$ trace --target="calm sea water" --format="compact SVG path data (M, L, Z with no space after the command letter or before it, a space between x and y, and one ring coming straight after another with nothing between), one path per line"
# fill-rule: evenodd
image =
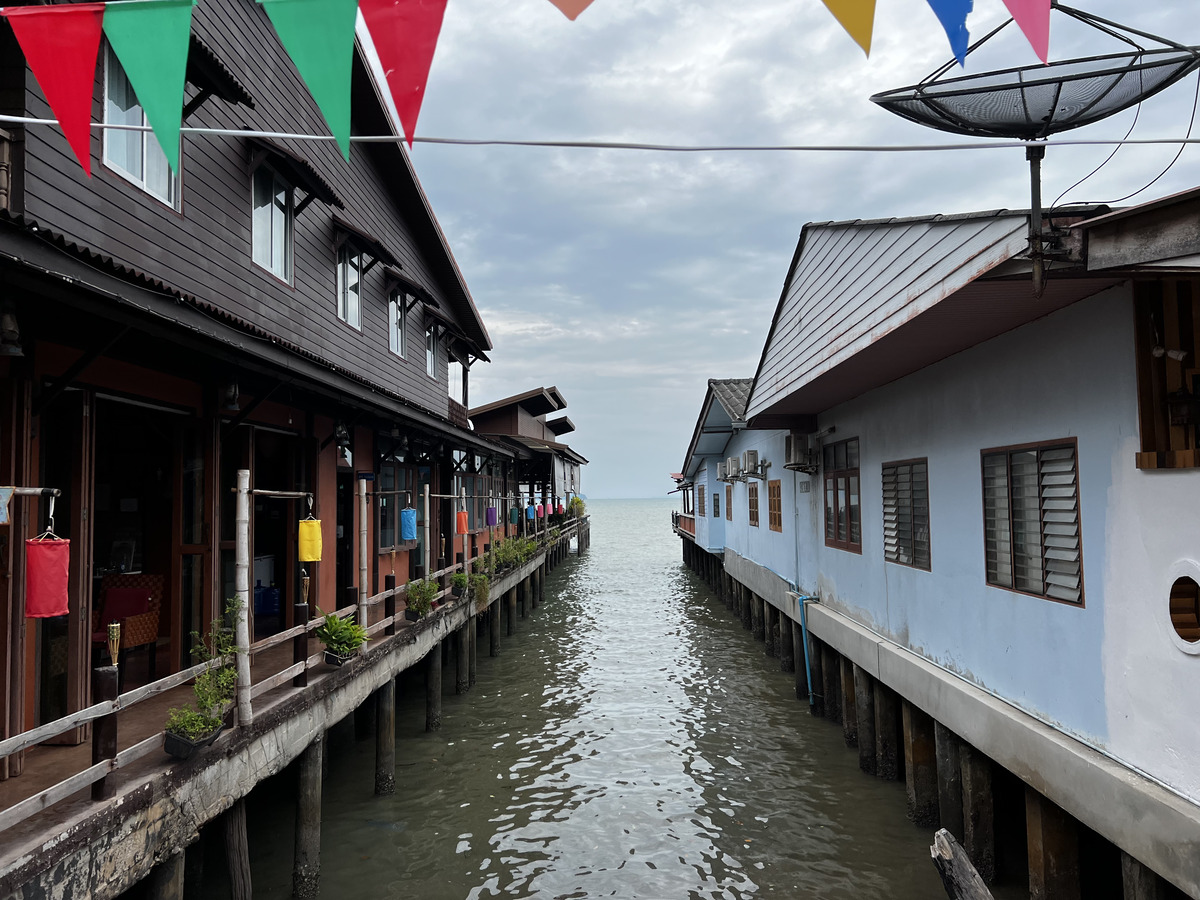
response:
M560 565L548 581L546 603L519 622L518 635L503 638L501 657L488 658L486 636L481 642L477 684L466 696L454 696L452 669L446 670L443 729L424 734L424 690L419 674L405 683L397 718L398 791L392 797L373 797L374 740L335 739L324 789L322 896L366 898L606 897L629 898L938 898L946 896L928 856L932 833L906 821L904 787L861 774L836 725L812 718L794 695L792 680L681 561L679 541L670 530L671 501L594 501L591 550ZM256 897L289 897L294 813L287 772L252 797L250 836Z

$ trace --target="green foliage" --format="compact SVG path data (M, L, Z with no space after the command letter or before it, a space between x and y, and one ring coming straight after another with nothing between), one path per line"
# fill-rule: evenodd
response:
M349 656L355 653L363 643L367 642L368 636L366 629L361 626L351 617L343 619L332 613L324 614L324 623L315 630L315 635L325 644L327 649L339 656ZM317 614L322 615L321 611L317 607Z
M406 586L406 600L407 608L412 610L422 617L428 614L432 607L432 600L436 597L440 590L437 582L425 579L410 581Z
M562 530L558 527L554 527L549 530L548 538L551 543L557 542L561 538Z
M578 518L585 514L586 504L582 497L576 496L571 498L567 506L567 511L573 516Z
M225 707L233 699L237 686L237 674L235 664L236 644L233 629L225 626L221 619L213 619L207 639L196 632L192 631L193 647L192 654L198 662L213 664L195 678L193 686L194 708L176 707L169 709L165 730L194 741L220 728ZM225 618L228 622L235 620L240 607L235 597L226 601Z
M490 598L490 581L488 575L483 573L478 573L471 576L470 582L473 594L479 607L482 608L486 606Z
M520 565L526 561L538 552L538 543L536 539L530 538L513 537L497 543L495 551L497 563L503 568Z
M465 591L468 585L469 578L466 572L455 572L451 577L451 586L460 592Z

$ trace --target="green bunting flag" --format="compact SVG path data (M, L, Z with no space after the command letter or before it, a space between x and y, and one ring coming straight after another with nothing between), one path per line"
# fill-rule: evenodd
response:
M107 4L102 28L122 67L173 172L179 172L180 132L192 12L194 0L137 0L137 2L112 2Z
M345 158L349 157L351 72L353 59L357 0L259 0L267 12L284 47L287 51L322 113Z

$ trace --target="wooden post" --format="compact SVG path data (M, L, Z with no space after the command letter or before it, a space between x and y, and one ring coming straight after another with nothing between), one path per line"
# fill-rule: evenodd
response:
M489 638L489 656L498 657L501 653L501 618L504 598L497 598L491 605L488 612Z
M235 633L237 682L236 694L239 725L249 725L253 719L250 695L251 683L249 648L250 643L249 626L249 488L250 470L238 469L237 474L235 517L235 593L237 608ZM244 810L242 814L244 826Z
M894 692L877 679L874 684L874 692L876 747L877 760L875 773L886 781L894 781L898 779L901 754L898 744L898 736L900 721L899 697Z
M825 701L824 658L823 645L810 631L807 635L809 666L811 670L812 688L814 695L814 702L809 709L811 715L822 719L825 715Z
M432 732L440 729L442 714L442 659L443 655L442 642L438 642L432 648L426 658L426 732Z
M1122 851L1121 860L1124 900L1168 900L1169 894L1167 883L1160 876L1128 854Z
M779 613L775 606L764 598L762 602L764 607L765 616L764 627L764 651L767 656L772 657L778 656Z
M292 895L299 900L309 900L318 896L320 884L320 857L322 790L322 774L324 766L324 734L314 739L299 756L297 774L297 809L295 825L294 857L292 879Z
M1034 789L1026 786L1026 813L1030 900L1080 900L1080 891L1078 841L1077 823L1071 816Z
M757 594L752 592L751 594L752 612L752 633L755 640L762 641L766 641L766 631L764 601Z
M938 787L934 727L933 719L905 699L902 703L902 712L905 772L909 817L915 824L925 827L938 824Z
M874 677L854 663L852 670L854 704L858 727L859 769L867 774L875 775L877 771L877 739L875 731L874 692Z
M963 828L963 844L972 862L986 883L991 883L995 876L995 824L991 761L963 740L959 746L964 823Z
M936 766L938 785L938 808L940 825L954 835L964 836L963 795L960 754L959 750L961 742L954 733L939 722L934 721Z
M779 648L780 668L782 672L791 673L795 671L796 665L794 632L798 630L798 627L789 616L781 614L779 620Z
M394 592L396 587L396 577L394 572L384 576L384 589L389 594L385 597L384 604L385 604L384 611L385 617L389 620L389 624L385 627L384 633L387 637L396 634L396 625L395 623L397 600Z
M806 668L805 655L804 633L798 623L793 622L791 633L793 647L792 652L794 660L794 686L796 697L805 703L809 703L809 691L808 680L810 668Z
M252 900L253 896L244 798L238 798L224 816L224 829L231 898L235 900Z
M518 601L518 595L520 587L519 585L509 590L507 597L508 620L507 625L507 635L510 636L514 635L516 631L516 625Z
M395 736L396 682L394 677L387 681L375 692L376 712L376 747L375 792L377 796L389 795L395 792L395 771L396 767Z
M842 655L839 659L840 677L840 693L842 708L842 721L844 742L848 748L856 748L859 743L859 739L854 674L854 663L848 658Z
M180 850L155 866L147 880L148 888L146 894L149 900L183 900L185 880L185 852Z
M470 639L468 631L469 621L456 631L456 676L455 691L458 696L467 693L470 685L469 672Z
M116 758L118 747L118 714L114 712L98 718L94 723L92 729L92 765ZM116 700L118 696L119 667L114 665L93 668L92 685L93 703ZM94 801L107 800L115 795L115 785L108 775L91 785L91 796Z
M307 631L296 636L293 640L293 664L298 664L305 661L308 656L309 635ZM294 603L294 625L298 627L309 624L310 608L308 602ZM293 677L292 682L293 687L301 688L307 686L307 667ZM312 579L305 575L304 581L311 588Z
M821 644L823 681L822 690L824 697L824 709L825 717L834 722L840 724L842 710L840 684L841 682L839 656L829 645Z
M359 570L358 603L357 619L360 626L366 628L368 624L368 610L367 601L370 595L369 565L370 551L368 544L368 531L369 517L366 479L359 477L358 485L359 526L358 530Z
M993 900L992 895L979 875L970 862L964 850L944 827L936 833L931 848L931 855L950 900Z
M543 588L542 587L547 569L547 564L544 560L531 574L527 606L530 611L538 607ZM523 615L526 615L525 610L523 607Z
M478 632L479 626L476 614L472 614L468 619L467 626L469 641L468 667L469 673L469 686L474 686L477 681Z

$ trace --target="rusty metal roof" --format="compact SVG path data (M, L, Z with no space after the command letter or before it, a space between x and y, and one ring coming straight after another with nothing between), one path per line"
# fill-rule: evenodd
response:
M681 477L693 477L703 458L721 455L734 432L745 427L745 409L753 383L753 379L709 379L704 400L683 464Z

